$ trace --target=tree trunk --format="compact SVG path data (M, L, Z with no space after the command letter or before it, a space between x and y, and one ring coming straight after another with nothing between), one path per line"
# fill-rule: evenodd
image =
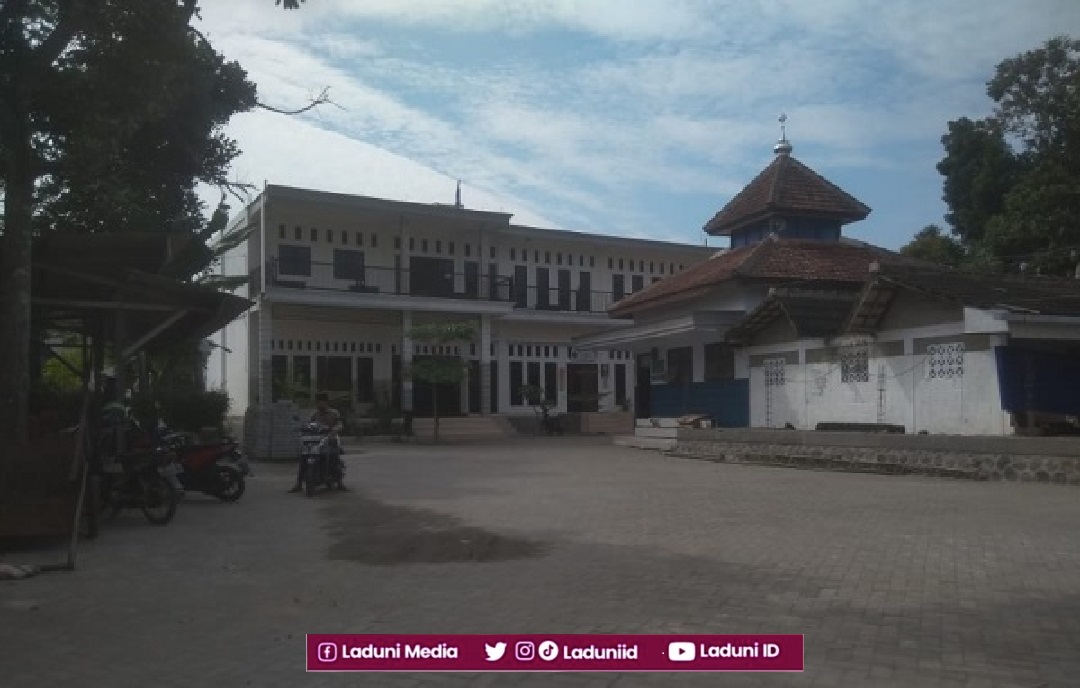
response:
M4 173L4 208L3 235L0 241L0 322L4 323L0 330L0 466L10 464L14 457L22 455L27 445L30 368L31 261L34 178L32 170L33 152L30 143L27 106L25 102L15 102L13 107L17 112L13 145L9 148ZM25 100L25 87L14 89L16 100Z

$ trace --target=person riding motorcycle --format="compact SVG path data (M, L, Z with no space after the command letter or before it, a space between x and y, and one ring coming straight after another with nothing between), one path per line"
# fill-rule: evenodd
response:
M328 435L333 459L341 464L341 456L339 433L343 426L340 413L329 405L329 399L327 394L321 393L316 395L316 407L309 421L325 426L330 429ZM288 492L297 493L301 491L303 482L306 462L302 454L299 459L297 478L295 484ZM340 489L344 489L343 483Z

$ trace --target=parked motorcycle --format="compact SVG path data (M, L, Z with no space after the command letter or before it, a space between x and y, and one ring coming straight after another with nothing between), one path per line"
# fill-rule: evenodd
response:
M323 486L333 489L343 490L345 468L340 458L341 451L337 439L330 436L328 426L313 422L302 427L300 441L301 453L304 463L303 480L307 496L312 497L317 488Z
M219 499L224 502L234 502L240 499L246 488L244 471L239 462L240 454L238 446L231 440L217 443L203 444L189 444L183 435L176 433L166 433L163 440L175 454L182 470L177 477L184 490L203 492Z
M179 495L170 478L176 464L174 456L167 448L160 446L150 450L143 450L119 456L104 472L101 487L101 498L104 509L114 518L124 508L140 509L148 521L155 525L166 525L174 517L179 499Z

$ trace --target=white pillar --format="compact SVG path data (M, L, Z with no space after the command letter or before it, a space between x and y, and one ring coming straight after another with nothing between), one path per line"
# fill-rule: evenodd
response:
M402 311L401 365L402 369L402 382L401 405L403 412L411 412L413 408L413 382L411 376L411 368L413 352L413 342L409 334L412 327L412 311Z
M497 396L499 411L502 414L510 413L513 408L510 404L510 363L508 351L508 339L500 338L496 351L496 358L498 370L498 378L497 382L499 391Z
M490 415L491 397L491 377L490 373L491 349L491 316L484 313L481 317L479 349L479 358L480 410L482 416Z
M692 382L696 383L705 381L705 343L697 342L692 345Z
M259 312L258 329L258 398L258 404L263 405L271 403L272 399L272 384L273 326L271 314L272 309L271 305L264 302Z

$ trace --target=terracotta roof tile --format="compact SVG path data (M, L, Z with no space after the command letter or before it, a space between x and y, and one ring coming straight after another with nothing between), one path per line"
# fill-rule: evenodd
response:
M830 242L778 238L771 236L758 244L720 252L705 260L623 299L612 306L611 311L616 315L626 315L641 310L688 299L703 293L709 288L736 278L781 282L791 281L861 283L867 279L870 265L875 262L889 264L924 265L921 261L914 261L882 248L852 241Z
M787 155L779 155L770 164L705 225L705 231L712 235L728 235L733 231L773 213L786 213L835 218L845 223L864 219L871 212L868 207L796 159Z

